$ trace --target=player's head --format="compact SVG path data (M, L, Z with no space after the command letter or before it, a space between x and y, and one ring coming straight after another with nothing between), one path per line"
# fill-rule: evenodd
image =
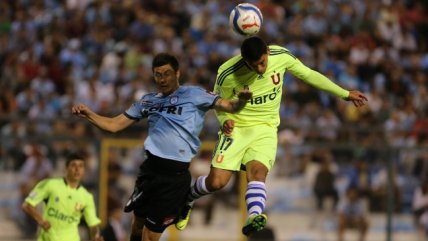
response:
M244 40L241 46L241 55L250 68L254 70L257 74L263 74L266 72L268 60L269 50L267 44L260 38L256 36L248 38Z
M67 181L76 182L80 182L84 174L85 170L85 159L82 155L75 153L71 153L73 154L69 154L66 158L66 177Z
M156 55L153 60L152 65L152 70L156 84L157 84L159 89L164 95L168 95L175 91L178 88L179 84L180 71L179 70L179 63L177 59L173 56L169 54L165 53L161 53Z

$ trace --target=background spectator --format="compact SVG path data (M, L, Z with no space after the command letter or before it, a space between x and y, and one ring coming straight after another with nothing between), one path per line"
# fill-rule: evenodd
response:
M318 212L324 210L324 203L326 199L330 198L333 204L332 207L335 211L339 199L339 195L335 185L336 177L331 154L327 151L321 154L319 162L320 166L318 173L316 174L314 186L314 191L316 199L317 208Z
M359 240L364 241L369 227L369 222L367 218L367 214L364 203L361 200L359 196L357 188L349 188L346 192L346 194L340 202L337 209L338 213L338 230L337 228L338 236L338 241L344 241L344 233L346 229L357 229L359 234Z
M424 180L419 187L415 190L414 194L413 203L413 209L416 225L418 227L419 235L421 236L419 236L421 240L426 240L428 237L428 180Z

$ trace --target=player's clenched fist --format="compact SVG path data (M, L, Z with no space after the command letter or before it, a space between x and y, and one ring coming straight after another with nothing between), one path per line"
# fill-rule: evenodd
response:
M235 120L229 119L227 120L223 123L222 132L223 130L223 132L226 136L230 136L232 133L234 126L234 121Z
M72 114L74 114L81 117L86 117L90 112L90 110L86 105L82 104L77 104L72 107Z
M248 85L245 85L243 89L239 92L238 97L240 100L247 101L251 99L253 94L252 93L249 89Z

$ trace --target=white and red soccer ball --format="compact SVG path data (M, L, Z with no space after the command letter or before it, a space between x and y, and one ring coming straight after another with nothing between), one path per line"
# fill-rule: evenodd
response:
M260 30L261 26L263 22L263 16L259 8L252 4L248 3L241 3L234 8L231 12L229 16L229 23L231 28L237 33L244 36L249 36L257 34Z

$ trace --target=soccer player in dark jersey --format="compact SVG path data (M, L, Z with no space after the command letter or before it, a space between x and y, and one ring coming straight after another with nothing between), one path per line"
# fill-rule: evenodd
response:
M144 148L147 158L140 167L140 172L136 181L134 191L125 207L125 212L134 211L134 217L131 235L131 241L155 241L159 240L164 229L177 221L181 210L184 205L190 188L191 178L188 168L191 160L196 154L200 146L199 134L203 126L204 117L207 111L211 109L224 112L235 113L241 110L252 97L252 93L246 88L242 88L235 98L228 100L221 98L217 95L195 86L179 86L179 80L180 74L178 61L175 57L168 54L158 54L153 58L152 70L159 92L146 94L141 99L130 106L124 113L112 118L101 116L90 110L87 106L79 104L72 107L72 113L85 118L98 127L111 132L116 132L124 129L140 119L147 118L149 127L148 136L144 143Z
M66 173L65 177L44 179L37 184L25 200L22 206L23 210L27 213L39 224L40 228L37 241L44 241L48 240L55 241L80 241L78 228L82 215L90 229L90 240L95 241L104 241L100 235L99 228L100 220L96 215L96 210L93 195L84 187L79 184L84 174L85 168L85 162L83 157L76 154L72 154L67 157L66 164ZM42 216L35 207L44 200L44 207Z
M241 166L245 166L248 184L245 198L247 206L248 218L242 230L243 234L248 235L264 228L268 217L263 213L266 199L265 181L268 173L274 164L277 146L277 128L280 122L279 111L282 95L284 74L288 72L312 86L346 100L352 101L356 106L364 105L367 98L360 92L356 90L348 91L335 84L323 75L307 67L294 56L285 48L274 45L268 45L260 38L255 36L245 39L241 46L241 55L233 57L219 67L217 78L214 88L214 92L219 94L221 98L233 98L237 90L247 85L254 95L241 112L233 114L217 111L217 116L222 128L219 137L219 141L213 156L211 168L209 175L199 177L192 188L188 200L188 204L176 226L180 231L186 227L194 200L224 187L230 179L234 171L239 171Z

